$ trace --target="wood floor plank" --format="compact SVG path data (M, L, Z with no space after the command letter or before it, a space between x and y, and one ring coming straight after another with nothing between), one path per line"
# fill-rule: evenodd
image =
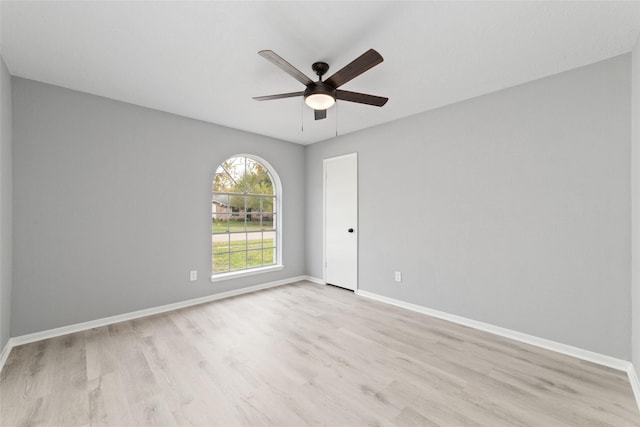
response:
M14 426L305 426L375 425L380 426L640 426L640 417L626 373L357 296L339 288L301 282L158 315L93 329L14 348L0 376L0 425Z
M90 425L103 427L108 426L123 426L132 425L131 413L123 389L126 386L122 383L120 375L116 373L109 373L89 381L88 385L89 407L89 417Z

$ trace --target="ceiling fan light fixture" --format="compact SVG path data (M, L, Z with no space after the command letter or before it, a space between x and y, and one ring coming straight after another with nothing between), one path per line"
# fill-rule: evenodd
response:
M331 108L335 103L335 98L329 94L323 93L313 93L305 97L305 103L311 108L315 110L325 110Z

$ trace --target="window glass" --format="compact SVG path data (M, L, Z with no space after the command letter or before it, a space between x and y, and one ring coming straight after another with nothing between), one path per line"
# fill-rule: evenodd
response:
M278 201L278 196L272 175L268 168L259 161L248 156L236 156L225 161L217 169L212 185L212 269L213 275L273 265L279 262L277 258L279 243L276 216L276 208Z

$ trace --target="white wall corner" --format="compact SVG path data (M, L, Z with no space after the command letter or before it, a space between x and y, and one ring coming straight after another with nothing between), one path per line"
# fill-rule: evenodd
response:
M631 359L634 367L640 366L640 34L632 51L631 78L632 87L631 94L631 210L631 338ZM640 397L634 388L637 400Z

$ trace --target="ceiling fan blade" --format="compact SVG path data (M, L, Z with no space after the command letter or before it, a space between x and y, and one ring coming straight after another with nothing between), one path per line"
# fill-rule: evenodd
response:
M260 101L271 100L287 98L293 97L300 96L304 95L304 91L300 91L302 92L296 92L280 94L265 96L253 97L254 100Z
M369 49L369 50L338 71L324 82L336 88L337 88L363 73L369 69L382 62L383 62L383 57L378 52L373 49Z
M326 110L314 110L315 120L319 120L327 118L326 117Z
M353 102L375 106L381 107L386 104L389 98L348 91L342 90L336 90L336 99L340 100Z
M270 50L262 50L257 53L271 62L287 73L306 86L313 84L312 80L296 68L274 52Z

